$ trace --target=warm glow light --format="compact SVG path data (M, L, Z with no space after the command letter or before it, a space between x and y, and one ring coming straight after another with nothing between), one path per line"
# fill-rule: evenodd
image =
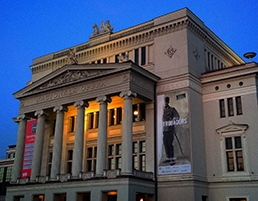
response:
M143 201L143 198L141 198L140 201Z
M117 195L117 192L116 191L112 191L107 193L109 195Z
M134 113L134 115L138 115L138 111L134 111L133 115Z

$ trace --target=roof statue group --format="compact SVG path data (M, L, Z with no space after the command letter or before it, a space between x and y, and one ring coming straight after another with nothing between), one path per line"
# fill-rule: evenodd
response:
M92 27L94 30L92 34L91 33L91 37L98 36L96 35L107 33L111 33L113 30L113 25L112 27L109 20L104 21L106 22L102 21L101 23L100 30L97 24L95 23Z

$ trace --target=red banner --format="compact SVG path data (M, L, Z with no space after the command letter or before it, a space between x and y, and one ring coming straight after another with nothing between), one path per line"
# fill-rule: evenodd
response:
M34 147L35 138L36 132L37 120L30 120L32 121L28 121L26 127L26 136L24 148L23 162L22 167L21 178L31 177L30 176L31 174L32 162Z

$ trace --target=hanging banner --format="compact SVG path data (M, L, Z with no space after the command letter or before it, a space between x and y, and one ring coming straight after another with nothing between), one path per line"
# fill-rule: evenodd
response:
M26 127L26 136L24 148L23 162L22 167L21 178L31 177L30 176L31 174L32 162L34 147L35 138L36 132L37 120L30 120L32 121L28 121Z
M160 95L157 98L157 146L158 173L159 175L166 174L176 174L189 173L191 172L190 151L190 139L188 119L188 95L186 90L178 92Z

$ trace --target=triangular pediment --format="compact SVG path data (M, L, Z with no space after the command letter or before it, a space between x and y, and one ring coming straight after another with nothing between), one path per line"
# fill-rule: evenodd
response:
M226 125L220 128L216 129L216 132L219 134L224 135L222 134L238 133L243 133L248 127L248 125L246 124L236 124L231 121L230 120L229 124Z
M84 64L77 64L73 65L66 65L61 68L56 70L56 71L50 73L38 80L28 85L24 88L14 94L15 98L19 98L35 94L35 93L39 93L68 85L79 82L92 79L96 79L101 76L103 76L118 70L117 66L111 65L104 65Z

